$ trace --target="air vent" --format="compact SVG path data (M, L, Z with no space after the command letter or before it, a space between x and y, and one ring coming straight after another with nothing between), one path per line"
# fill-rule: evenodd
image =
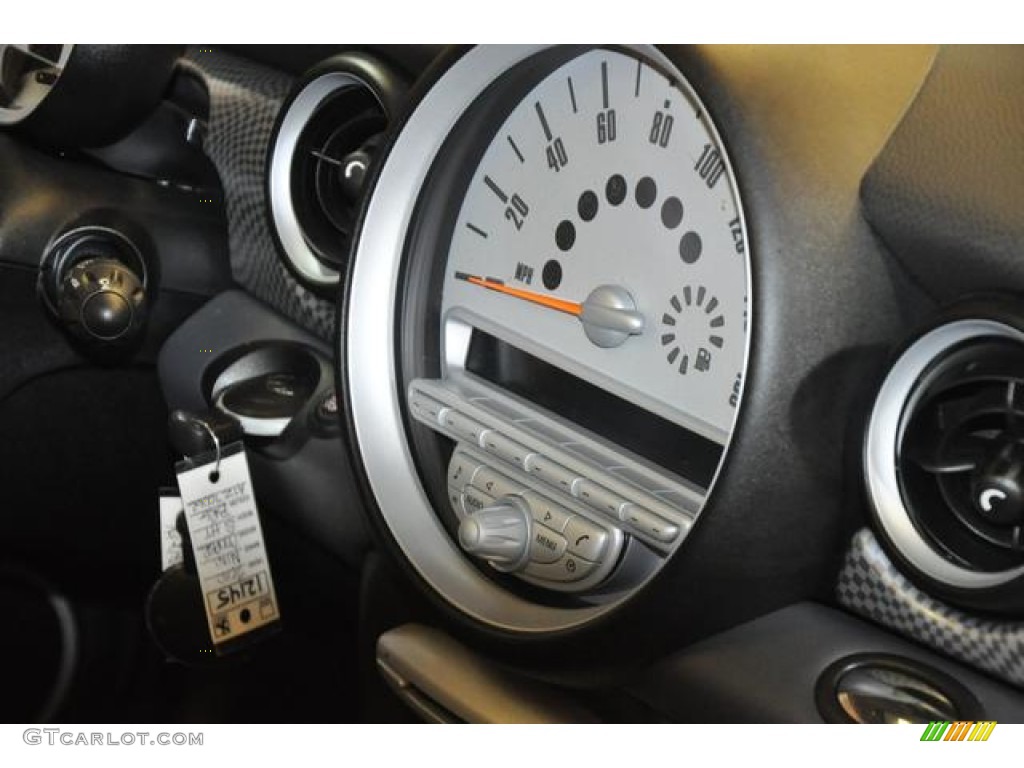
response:
M1016 324L983 318L958 319L931 330L911 344L893 366L880 391L869 424L865 455L868 488L883 534L910 568L942 589L954 590L958 601L973 604L971 593L1003 588L1024 575L1024 335Z
M277 240L286 264L303 284L315 290L329 290L338 283L356 223L364 185L386 129L405 95L405 81L387 66L367 55L355 54L335 57L319 65L302 79L284 106L271 143L268 174L270 208Z
M1024 365L1024 345L1010 341L979 341L952 352L939 362L906 425L898 462L904 495L920 527L953 556L979 568L997 568L1019 564L1024 558Z

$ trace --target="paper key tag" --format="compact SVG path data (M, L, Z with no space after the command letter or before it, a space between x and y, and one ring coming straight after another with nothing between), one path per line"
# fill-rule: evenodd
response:
M161 556L161 570L166 571L170 568L184 561L181 536L176 526L177 517L183 510L182 501L176 489L161 488L159 492L159 521Z
M222 451L217 475L216 454L212 452L179 462L176 467L178 482L202 591L210 633L215 649L279 620L279 610L252 488L250 473L242 443L233 443Z

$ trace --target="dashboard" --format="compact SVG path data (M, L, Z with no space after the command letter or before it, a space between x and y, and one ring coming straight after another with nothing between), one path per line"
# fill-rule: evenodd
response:
M382 698L395 697L426 720L502 719L506 684L537 686L528 719L691 719L857 722L1021 717L1024 500L1018 407L1024 324L1014 202L1024 180L1018 136L1024 91L999 86L1024 58L1016 47L564 46L352 47L4 46L0 113L0 262L28 271L52 331L37 364L155 365L167 410L187 412L246 445L262 509L357 575L358 635ZM136 69L120 107L78 135L56 135L50 127L88 100L110 70ZM456 683L464 657L497 677L484 702ZM610 689L631 704L607 704Z

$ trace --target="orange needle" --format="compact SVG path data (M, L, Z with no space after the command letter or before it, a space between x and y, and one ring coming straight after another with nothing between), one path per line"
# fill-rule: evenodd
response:
M473 275L459 273L455 276L469 283L562 312L578 317L582 315L583 307L581 303L561 299L527 290L507 286L501 282Z

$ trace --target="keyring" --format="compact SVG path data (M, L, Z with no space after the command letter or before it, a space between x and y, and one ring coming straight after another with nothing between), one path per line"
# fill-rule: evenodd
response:
M192 421L202 426L210 436L214 442L216 453L216 458L215 467L211 476L215 474L219 479L219 469L221 461L221 444L214 430L204 421L198 418L193 417Z

